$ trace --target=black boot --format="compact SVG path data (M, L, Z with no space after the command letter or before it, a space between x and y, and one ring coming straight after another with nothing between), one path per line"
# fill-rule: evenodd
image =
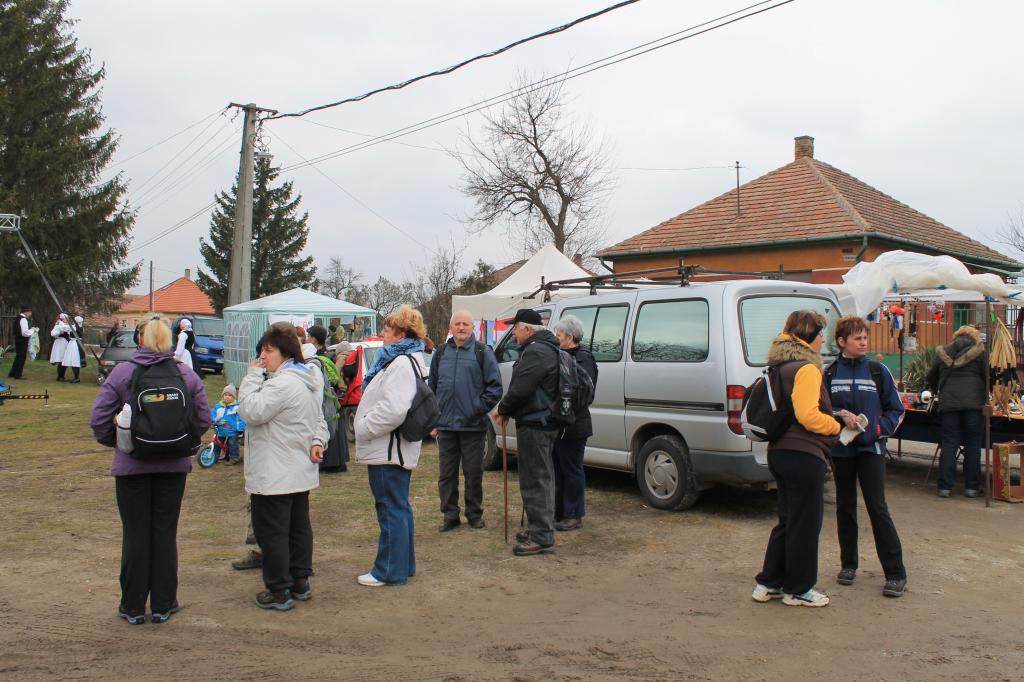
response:
M66 367L60 363L57 367L57 382L65 382Z
M70 383L80 383L80 379L79 377L80 371L80 367L72 367L73 377L74 377Z

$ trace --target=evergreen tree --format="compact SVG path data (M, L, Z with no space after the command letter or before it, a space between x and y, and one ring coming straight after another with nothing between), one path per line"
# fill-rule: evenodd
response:
M297 287L314 289L317 281L314 257L300 257L308 239L308 213L297 214L302 195L292 198L293 182L285 182L276 187L272 186L279 175L279 170L270 166L269 159L260 159L256 162L253 213L251 298L255 299ZM200 239L200 250L209 272L200 271L197 280L199 285L211 298L216 309L220 312L227 304L227 291L231 257L237 189L237 177L230 193L221 192L216 198L217 204L211 220L210 241Z
M135 217L124 197L127 189L120 174L103 181L99 177L118 146L114 131L104 128L98 87L104 76L104 68L93 68L89 51L79 48L66 15L66 0L0 0L0 212L23 214L21 228L64 304L77 312L108 312L119 304L125 291L137 281L139 265L124 267ZM0 235L0 294L8 305L31 304L41 327L49 323L55 310L39 276L14 235Z

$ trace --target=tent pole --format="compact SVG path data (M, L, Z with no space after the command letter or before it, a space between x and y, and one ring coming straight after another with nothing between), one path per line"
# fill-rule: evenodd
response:
M985 424L985 500L986 508L991 506L992 496L991 440L991 419L993 412L993 407L990 397L990 352L992 340L991 305L986 296L985 307L985 320L986 336L985 340L984 375L986 398L986 403L983 409Z

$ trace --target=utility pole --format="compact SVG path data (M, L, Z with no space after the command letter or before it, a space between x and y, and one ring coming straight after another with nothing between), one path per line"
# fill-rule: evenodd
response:
M241 108L244 113L243 136L241 149L233 241L231 252L227 302L228 306L245 302L251 299L252 208L254 181L254 162L257 116L261 111L276 115L277 111L260 107L252 103L246 105L232 103L228 106Z
M154 269L153 262L151 259L149 270L149 311L150 313L154 312Z

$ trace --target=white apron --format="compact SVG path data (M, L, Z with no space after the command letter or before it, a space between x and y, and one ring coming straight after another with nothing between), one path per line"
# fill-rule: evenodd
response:
M61 334L70 333L71 327L65 323L56 323L51 331L51 337L55 338L49 359L50 364L60 364L63 360L69 344L68 340L61 337Z

